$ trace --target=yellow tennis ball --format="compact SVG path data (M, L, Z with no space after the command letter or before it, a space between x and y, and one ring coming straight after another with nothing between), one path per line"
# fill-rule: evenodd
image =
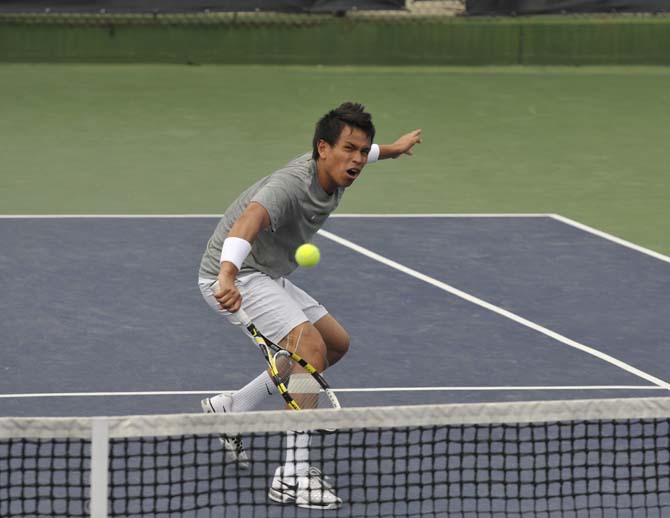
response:
M318 248L314 245L310 243L305 244L297 248L295 255L296 262L303 267L311 267L315 266L319 263L320 257L320 252Z

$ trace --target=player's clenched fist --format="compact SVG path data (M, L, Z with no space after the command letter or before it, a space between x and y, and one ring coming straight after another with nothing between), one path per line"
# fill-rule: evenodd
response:
M216 285L214 287L214 296L222 309L235 313L240 308L242 299L241 295L234 282L234 277L232 278L226 275L219 275Z

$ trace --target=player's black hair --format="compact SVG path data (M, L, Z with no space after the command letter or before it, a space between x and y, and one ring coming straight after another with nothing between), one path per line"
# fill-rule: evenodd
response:
M348 126L360 129L370 138L371 143L374 141L375 131L371 115L365 111L365 107L359 103L345 102L341 105L325 114L316 124L313 142L313 157L316 161L319 158L318 143L322 139L332 146L336 144L345 126Z

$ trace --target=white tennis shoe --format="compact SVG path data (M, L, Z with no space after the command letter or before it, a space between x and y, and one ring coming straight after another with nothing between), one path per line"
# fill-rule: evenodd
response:
M342 500L337 496L331 483L325 478L317 467L310 467L307 475L283 476L283 466L279 466L276 471L268 495L272 501L280 503L294 503L297 507L305 508L331 510L341 508Z
M220 434L219 439L225 451L225 459L229 462L236 462L239 468L246 469L250 468L249 458L244 448L240 434L232 435ZM206 398L201 401L202 410L206 413L221 413L216 411L211 401L211 398ZM225 402L222 407L223 413L227 413ZM227 406L230 407L230 401Z

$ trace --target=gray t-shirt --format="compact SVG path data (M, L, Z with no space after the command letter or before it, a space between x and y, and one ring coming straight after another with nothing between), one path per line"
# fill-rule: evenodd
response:
M318 231L338 205L345 189L340 187L331 195L325 192L318 182L316 164L309 153L297 158L279 170L257 182L245 191L228 207L208 243L200 265L199 274L200 278L215 279L220 271L220 258L222 245L232 226L250 202L258 202L268 211L270 218L270 226L259 233L252 246L252 250L242 265L241 272L250 271L261 271L273 278L289 275L297 266L294 256L296 248L302 244L310 241L314 234Z

